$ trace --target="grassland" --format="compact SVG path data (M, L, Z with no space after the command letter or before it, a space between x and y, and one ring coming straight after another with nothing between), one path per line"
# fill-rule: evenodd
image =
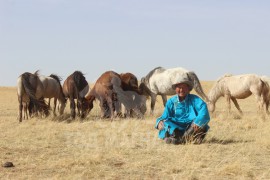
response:
M154 128L155 120L163 111L161 99L158 99L154 116L149 116L149 109L144 120L132 119L116 119L112 121L99 118L99 110L96 103L94 108L84 121L77 119L73 121L69 118L69 109L67 105L64 115L60 117L34 118L19 123L17 119L18 111L18 104L16 92L16 87L0 87L0 127L1 131L0 148L0 160L1 164L8 161L14 162L15 167L11 168L0 167L0 179L193 179L270 179L270 117L263 118L257 111L257 106L253 96L238 102L243 110L244 114L241 118L234 107L231 114L226 114L226 105L224 99L218 100L216 113L212 115L210 123L211 128L204 143L200 145L189 144L185 145L168 145L156 137L158 132ZM203 87L207 93L214 82L202 82Z

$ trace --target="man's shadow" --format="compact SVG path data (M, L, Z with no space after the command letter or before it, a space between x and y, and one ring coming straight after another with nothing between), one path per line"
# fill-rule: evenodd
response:
M222 144L224 145L229 144L242 143L246 143L253 142L253 140L238 140L228 139L226 140L222 139L218 139L214 137L210 139L204 141L204 143L215 144Z

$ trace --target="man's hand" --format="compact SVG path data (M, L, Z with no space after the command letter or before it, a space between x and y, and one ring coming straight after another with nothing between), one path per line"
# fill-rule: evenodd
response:
M193 123L192 126L194 130L194 132L198 131L200 128L200 127Z
M160 130L164 129L164 124L163 120L161 120L158 125L158 130Z

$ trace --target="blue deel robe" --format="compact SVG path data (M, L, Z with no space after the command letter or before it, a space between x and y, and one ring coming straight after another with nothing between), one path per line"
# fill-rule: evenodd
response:
M172 96L167 102L163 113L156 121L155 129L156 128L157 130L158 124L161 120L164 120L164 129L160 130L159 133L158 137L162 139L166 138L165 137L166 132L168 132L171 136L176 128L181 132L179 133L184 134L185 130L193 123L200 127L206 127L207 131L209 129L208 122L210 121L210 117L208 109L206 104L201 98L196 95L192 94L188 94L185 99L181 103L179 100L178 95Z

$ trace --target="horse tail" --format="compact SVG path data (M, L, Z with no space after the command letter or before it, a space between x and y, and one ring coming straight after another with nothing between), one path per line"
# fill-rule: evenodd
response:
M189 78L193 83L194 87L194 89L202 98L208 102L209 102L209 98L208 97L204 92L198 77L197 76L194 72L190 71L191 72L187 72L187 74Z
M37 110L43 110L43 111L47 117L49 114L49 108L47 104L45 103L44 98L40 99L37 99L35 95L36 91L34 87L33 87L29 81L29 79L31 75L31 73L24 73L24 75L23 73L21 77L22 79L22 85L25 90L26 94L29 96L30 100L30 102L32 102L34 106L35 106L39 109ZM37 76L36 78L38 78Z
M263 85L262 86L262 96L263 100L266 105L266 109L268 109L270 100L270 92L269 94L270 90L270 79L268 77L264 76L263 76L260 78Z
M48 76L56 80L59 85L60 89L61 96L64 97L65 97L64 92L63 94L63 89L61 84L62 78L55 74L50 74L52 75Z

